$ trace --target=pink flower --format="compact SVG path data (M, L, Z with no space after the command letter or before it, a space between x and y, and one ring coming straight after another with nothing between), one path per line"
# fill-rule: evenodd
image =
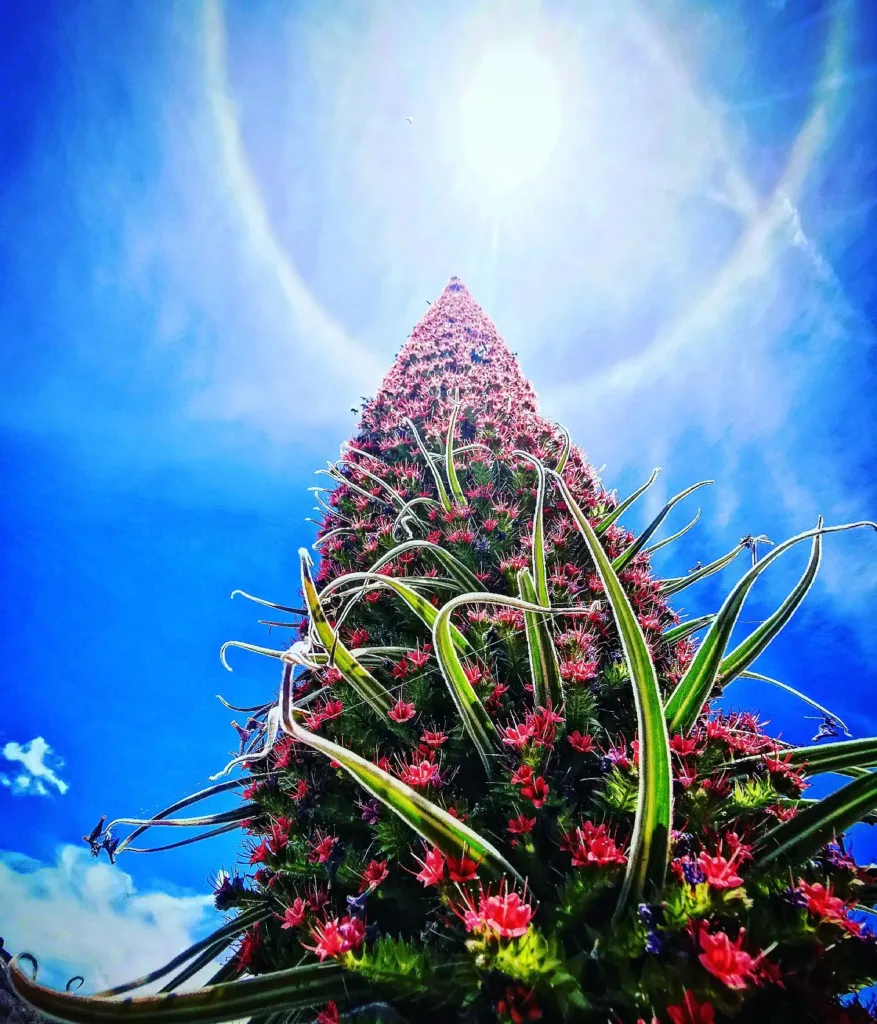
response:
M729 988L739 990L745 988L754 977L757 967L756 961L741 948L745 937L745 929L741 929L737 941L732 943L727 934L721 931L711 934L704 929L700 934L700 944L702 951L699 960L703 967Z
M425 859L415 858L423 869L415 877L426 886L438 885L443 880L445 871L445 860L439 849L431 848L427 853Z
M582 684L596 677L598 670L598 662L582 658L563 660L560 665L560 674L564 681L576 684Z
M845 928L854 934L858 934L861 930L860 924L848 918L848 907L843 900L833 894L831 886L826 887L821 883L808 884L802 880L797 888L804 898L809 911L819 917L837 924Z
M429 660L430 656L431 645L426 643L422 649L417 649L408 652L407 657L410 664L416 668L423 668Z
M705 853L701 853L697 860L698 865L704 873L706 882L714 888L721 890L735 888L743 885L743 879L736 874L736 857L729 860L722 856L712 857Z
M438 784L441 780L440 772L438 766L427 759L409 764L404 764L399 774L401 781L415 789L421 789Z
M402 723L409 720L416 714L415 703L407 703L400 699L388 713L389 718L398 723Z
M609 834L605 824L595 826L591 821L585 821L575 831L564 836L561 841L561 847L572 853L572 863L574 867L590 866L605 867L625 864L628 858L619 848Z
M312 937L316 940L316 946L304 946L315 953L321 961L330 958L336 958L361 947L365 937L365 924L363 920L356 917L345 916L340 919L329 919L322 924L315 924L311 930Z
M514 725L505 727L503 734L503 744L520 749L524 747L529 742L533 735L533 730L531 726L525 723L518 723Z
M431 731L425 730L422 735L420 740L421 744L433 749L438 749L446 742L448 737L442 732L438 731Z
M284 924L280 927L284 930L299 926L304 921L306 914L306 904L300 897L296 897L292 904L285 909L283 918Z
M474 932L490 937L515 938L522 936L527 932L535 912L521 897L517 892L507 891L504 882L496 896L481 890L477 903L469 893L464 894L462 905L452 907L465 923L467 931Z

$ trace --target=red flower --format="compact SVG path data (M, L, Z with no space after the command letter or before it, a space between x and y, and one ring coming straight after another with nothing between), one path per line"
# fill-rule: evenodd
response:
M544 778L540 776L534 779L522 787L521 792L523 798L530 799L535 807L539 808L543 806L549 794L549 787Z
M317 841L311 843L312 849L308 859L314 863L323 863L328 860L337 838L333 836L326 836L319 838L319 831Z
M711 934L704 929L700 934L700 944L702 951L699 960L703 967L731 989L744 989L753 978L757 970L757 962L741 948L745 937L745 929L741 929L737 941L732 943L727 934L721 931Z
M536 822L536 818L528 818L523 814L515 818L508 821L508 831L513 834L517 835L530 833Z
M503 997L497 1004L497 1012L500 1017L508 1020L515 1024L524 1024L529 1021L535 1021L541 1019L542 1011L537 1005L534 991L521 985L514 985L507 988Z
M282 928L284 930L299 926L304 921L306 914L306 904L300 897L296 897L292 904L285 909Z
M596 677L598 670L598 662L583 658L563 660L560 665L560 674L564 681L576 684L582 684Z
M379 885L387 878L388 873L387 861L379 861L373 859L361 874L360 879L361 883L360 887L360 891L376 888Z
M534 774L532 767L527 765L523 765L511 776L511 783L514 785L528 785L533 782Z
M672 737L669 744L670 749L682 757L689 756L697 752L698 740L693 737L687 737L677 734Z
M404 679L408 676L410 669L410 665L404 656L400 661L395 664L392 670L392 673L395 678Z
M334 1001L330 1001L325 1010L318 1013L316 1020L316 1024L339 1024L340 1020L338 1008Z
M369 644L370 636L367 630L359 628L352 631L350 635L350 646L354 648L359 648Z
M425 644L422 650L420 648L408 652L407 657L410 664L416 668L423 668L429 660L430 656L431 644Z
M831 886L826 887L821 883L808 884L802 880L797 888L805 899L809 911L817 916L840 925L855 934L860 933L861 927L859 923L849 919L847 915L849 908L842 899L833 895Z
M406 722L416 714L415 703L407 703L400 699L388 713L388 717L398 723Z
M524 935L528 930L535 912L515 891L507 891L504 882L496 895L481 891L476 905L474 898L468 893L464 894L462 905L452 907L465 923L467 931L480 933L489 937L514 938Z
M261 944L261 938L257 924L252 929L244 933L237 951L237 967L239 971L243 971L252 965L260 950Z
M438 885L443 879L445 870L445 860L439 849L431 848L427 853L424 860L414 857L423 868L415 877L426 886Z
M627 858L609 834L605 824L595 826L591 821L586 821L572 833L565 835L561 841L561 847L572 854L572 863L573 867L593 866L602 867L626 864Z
M673 1024L714 1024L714 1007L708 1003L698 1003L692 991L686 991L682 1003L676 1006L668 1006L667 1011Z
M447 863L450 880L456 882L462 882L471 880L475 878L477 874L477 870L480 865L480 861L476 862L464 854L459 858L447 857Z
M575 731L568 735L568 741L575 750L581 753L588 753L594 750L594 743L593 739L589 734L585 734Z
M267 842L263 842L253 848L250 855L249 860L250 865L254 865L260 863L264 863L272 853L266 843Z
M293 800L299 800L304 798L308 794L309 790L308 783L304 780L299 780L297 783L296 788L292 795Z
M315 953L321 961L331 957L338 957L352 950L360 948L365 938L365 924L363 920L356 917L345 916L340 919L330 919L323 923L314 925L311 930L312 937L316 940L316 946L304 946Z
M555 735L555 725L563 721L563 717L550 709L539 707L537 711L528 716L527 723L532 732L533 739L537 746L550 747L553 743Z
M474 687L482 681L483 681L486 675L483 669L478 665L464 667L464 673L470 686Z

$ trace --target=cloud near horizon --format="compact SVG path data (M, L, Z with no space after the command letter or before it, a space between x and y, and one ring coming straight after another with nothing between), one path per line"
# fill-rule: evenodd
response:
M42 983L63 987L70 976L84 976L83 994L128 981L155 969L205 935L213 922L212 896L175 894L158 888L139 892L131 876L115 866L91 861L87 850L67 844L57 847L54 863L45 863L20 853L0 850L0 899L2 932L7 948L14 953L28 951L38 959ZM210 964L188 984L196 986L217 969Z

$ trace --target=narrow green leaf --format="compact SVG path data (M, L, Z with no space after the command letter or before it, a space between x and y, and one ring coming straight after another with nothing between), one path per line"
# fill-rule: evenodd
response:
M602 535L654 482L661 471L660 468L655 468L652 473L648 481L621 503L611 512L600 521L593 529L598 536Z
M334 585L361 580L388 588L400 597L431 630L438 614L438 609L428 600L407 585L407 581L373 572L352 572L336 579ZM471 646L459 630L452 625L451 636L455 646L463 652L471 652ZM339 627L345 616L343 612L338 621ZM365 585L363 592L372 588Z
M546 607L550 607L547 580L546 555L544 533L544 505L546 486L545 470L541 461L525 451L515 450L514 455L532 462L537 472L537 492L534 505L534 517L532 531L532 576L535 586L536 602Z
M702 509L698 509L693 519L684 527L669 537L650 546L645 549L645 553L651 554L668 545L681 537L685 534L698 522Z
M163 852L183 847L240 829L240 823L232 822L176 842L155 847L143 848L127 847L126 852L132 854L145 854Z
M542 613L526 611L524 617L531 677L534 690L534 705L549 708L561 714L564 701L563 686L555 647L547 616ZM518 574L519 593L521 600L532 605L537 604L536 590L532 577L527 569L521 569Z
M240 980L215 984L191 992L137 997L120 1000L58 992L38 984L23 972L16 956L9 965L9 979L18 995L37 1010L55 1019L73 1024L127 1024L130 1020L142 1024L217 1024L271 1011L307 1010L322 1007L331 999L367 997L372 991L368 983L345 971L339 963L311 964Z
M464 853L480 861L487 872L496 876L509 875L520 881L521 877L492 844L464 823L397 778L344 747L318 734L305 729L295 722L288 708L283 716L283 727L296 739L319 751L342 766L359 784L398 816L425 840L446 854L457 857ZM285 686L283 700L287 703L286 692L291 689Z
M169 993L178 988L205 967L213 962L227 947L231 940L221 940L208 948L159 989L159 993Z
M133 841L153 826L156 822L165 818L169 815L210 797L247 785L248 779L234 779L217 785L211 786L179 800L170 805L152 817L149 821L135 829L131 834L122 841L116 851L116 857ZM116 823L111 823L111 827Z
M569 457L571 449L571 436L569 430L561 424L556 424L558 428L564 435L564 445L555 470L558 474L562 474Z
M696 618L686 623L681 624L671 628L663 633L663 638L666 643L672 645L689 636L705 626L710 624L715 618L715 614L708 614Z
M379 477L359 464L346 459L342 459L331 468L337 468L338 465L344 465L365 476L373 482L388 494L391 502L397 506L405 506L405 499L384 480ZM339 475L345 484L349 484L350 481L339 470Z
M325 614L310 573L311 560L306 548L299 549L302 585L310 615L311 625L324 648L330 653L334 665L353 689L382 717L388 713L394 702L389 692L374 676L357 661L337 636Z
M225 642L220 649L220 659L223 666L231 673L233 670L227 660L226 653L228 649L233 648L240 649L282 661L285 651L252 644L246 642L233 640Z
M817 711L841 725L847 735L850 735L847 725L841 718L805 694L780 681L757 672L748 670L740 673L736 678L750 679L767 683L781 689L806 703Z
M825 844L860 820L877 806L877 773L868 773L844 786L834 793L799 812L797 816L780 824L764 837L754 854L755 863L764 866L786 859L799 863L815 854Z
M845 773L854 769L857 777L870 773L864 770L877 765L877 738L872 737L826 744L783 748L774 755L794 766L801 767L808 776L832 772ZM763 760L763 755L756 755L731 761L727 767L734 770L746 770Z
M131 825L151 827L195 827L241 821L254 816L258 811L257 804L250 803L245 805L210 815L189 818L167 819L147 819L119 818L112 822L105 830L109 831L119 825Z
M96 997L107 998L125 993L152 983L168 975L204 951L212 948L218 942L224 942L226 946L239 934L257 922L271 916L273 910L263 905L239 913L234 919L217 929L208 936L200 940L159 968L130 982L96 993Z
M739 544L728 553L709 564L691 572L683 577L673 578L665 580L661 586L660 593L664 596L669 596L676 593L701 580L720 571L732 562L744 549L744 545Z
M229 597L233 600L236 595L240 595L250 601L278 610L293 614L302 615L306 615L306 610L295 608L274 603L260 598L238 589L234 589Z
M651 886L658 892L664 884L669 852L669 836L672 818L672 783L669 741L656 672L641 627L628 598L594 530L563 479L552 473L586 543L615 618L633 688L640 753L638 800L627 870L616 914L621 914Z
M702 486L714 484L713 480L704 480L693 485L671 498L640 536L633 541L624 552L615 559L612 564L615 571L620 572L641 550L658 529L668 514L677 503Z
M799 542L825 533L838 532L867 525L877 530L877 526L869 521L831 527L820 526L798 535L780 544L749 569L734 587L722 606L687 671L667 703L666 714L671 732L685 732L691 727L717 680L725 650L748 593L758 576L777 558Z
M811 553L806 570L795 587L777 610L761 624L722 661L719 671L719 683L726 685L751 665L767 647L790 619L802 602L810 589L817 574L821 560L822 548L822 536L818 533L813 539ZM822 528L823 519L820 515L816 528Z
M369 571L376 572L385 565L405 552L416 550L424 550L433 556L460 585L462 591L478 590L482 585L474 573L455 556L438 545L425 540L416 539L401 543L382 556L371 566Z
M454 501L461 506L466 504L466 499L456 471L454 452L454 436L459 408L459 404L454 403L451 412L445 450L445 456L446 472Z
M433 640L436 657L444 679L457 708L464 726L475 746L483 763L488 777L492 775L492 759L494 755L494 740L496 733L493 723L482 703L466 676L452 639L451 628L451 613L461 604L471 601L474 595L463 595L446 603L440 611L433 625Z
M452 511L452 503L438 469L434 463L425 444L413 422L410 418L405 418L405 422L413 434L418 447L434 480L442 507L447 511Z

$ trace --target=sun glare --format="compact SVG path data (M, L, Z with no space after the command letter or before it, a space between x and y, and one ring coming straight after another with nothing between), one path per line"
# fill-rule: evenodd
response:
M557 72L545 55L529 42L510 44L488 51L474 68L463 94L461 117L463 151L470 168L492 188L506 191L533 179L547 163L559 137L562 121L561 91Z

